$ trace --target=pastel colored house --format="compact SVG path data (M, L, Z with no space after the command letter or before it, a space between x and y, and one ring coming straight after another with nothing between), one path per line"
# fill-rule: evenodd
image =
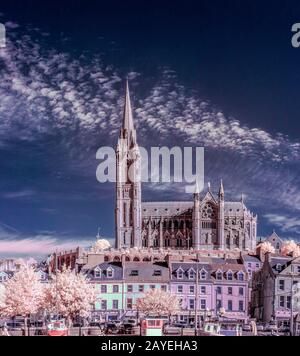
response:
M97 300L93 312L93 317L102 319L103 320L108 320L119 319L124 313L124 289L123 268L121 262L105 262L94 266L87 271L86 272L87 277L91 283L95 284L95 287L97 291Z
M293 316L295 319L300 311L300 307L295 298L298 298L294 289L300 289L298 288L300 281L300 257L295 258L277 255L273 255L267 254L262 269L253 276L252 306L252 315L259 321L266 323L275 321L279 327L289 328L292 314L292 303L293 305Z
M0 283L4 283L8 281L14 274L14 272L10 271L0 271Z
M178 312L177 319L183 321L194 322L196 307L199 318L198 322L206 316L216 317L220 316L219 312L223 307L227 318L246 321L248 317L248 276L243 264L232 261L226 262L226 260L210 258L204 259L200 258L199 262L173 262L171 265L171 277L170 286L171 292L177 294L181 302L181 310Z
M164 262L124 262L124 280L125 286L124 299L124 303L127 315L136 315L137 312L136 307L136 303L138 298L142 298L149 289L159 288L167 291L169 288L169 272L168 263Z

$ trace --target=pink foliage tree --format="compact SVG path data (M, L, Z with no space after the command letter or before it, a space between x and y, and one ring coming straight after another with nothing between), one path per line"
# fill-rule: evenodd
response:
M151 289L146 292L144 297L137 300L137 309L141 312L146 315L165 316L169 316L174 314L178 311L179 307L179 301L176 295L172 294L169 292L164 291L160 289Z
M75 274L69 269L65 269L62 271L58 271L57 274L52 276L52 281L45 289L45 305L48 311L61 314L67 318L69 324L74 320L76 316L87 317L92 310L92 306L96 300L96 292L94 286L88 282L85 276L81 274Z
M27 324L27 320L30 315L38 313L43 306L44 296L42 286L37 275L32 267L23 264L15 275L5 283L5 288L4 301L0 311L2 316L6 316L10 317L21 316L25 317L25 325Z
M283 245L281 249L281 253L286 256L289 255L290 255L293 257L299 257L300 255L300 249L298 245L292 240L288 241L286 241Z
M259 247L262 254L265 255L267 253L275 253L275 249L270 242L266 241L262 243L257 247Z

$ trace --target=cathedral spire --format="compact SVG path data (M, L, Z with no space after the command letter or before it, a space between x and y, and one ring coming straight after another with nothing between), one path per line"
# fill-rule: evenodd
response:
M126 83L125 100L124 110L123 119L123 129L125 129L129 131L134 129L133 120L132 110L130 96L128 79L126 79Z
M130 96L128 78L126 81L125 100L123 116L123 122L121 131L120 136L120 138L127 140L128 146L132 146L136 145L136 132L134 127L132 110Z
M224 197L225 193L224 191L223 180L221 180L219 192L219 197L222 198Z
M194 194L200 194L200 190L199 185L197 180L196 182Z

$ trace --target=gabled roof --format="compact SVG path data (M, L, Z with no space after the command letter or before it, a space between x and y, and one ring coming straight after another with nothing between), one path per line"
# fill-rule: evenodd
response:
M85 271L84 271L87 277L88 278L92 281L98 282L101 281L113 281L122 280L123 278L123 270L121 262L103 262ZM114 271L113 277L108 278L106 274L106 271L111 269L115 270ZM95 278L94 273L95 270L101 270L101 277L99 277Z
M132 283L134 282L139 283L147 282L150 283L167 283L169 280L169 270L168 266L166 262L126 262L124 265L124 277L127 282ZM138 274L132 274L132 270L138 271ZM157 271L160 271L160 275L157 274Z

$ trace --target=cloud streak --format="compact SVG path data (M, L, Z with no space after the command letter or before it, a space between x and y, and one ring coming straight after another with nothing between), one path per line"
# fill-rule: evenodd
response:
M121 120L123 100L123 74L112 65L106 65L98 55L91 57L58 52L56 49L47 49L43 44L45 34L31 36L15 23L9 22L7 48L0 50L0 148L15 140L30 142L41 140L49 136L55 137L57 144L61 143L65 151L77 157L78 170L83 177L91 172L82 167L88 164L94 168L96 148L104 142L115 143ZM161 143L204 146L207 151L217 153L208 165L207 175L209 179L217 177L222 169L224 181L233 185L225 188L237 194L244 191L252 200L252 206L259 206L266 210L275 206L284 208L289 224L274 211L264 215L267 220L278 226L282 226L282 230L300 233L294 215L300 208L299 175L300 144L279 133L275 135L237 119L225 115L208 101L200 97L197 92L192 92L179 83L175 72L164 70L160 76L142 96L139 90L143 81L142 73L131 72L129 76L135 88L132 93L135 110L135 120L139 135L139 140L149 144L161 145ZM29 197L35 192L32 188L6 193L6 198L10 200ZM180 193L181 187L156 185L149 187L170 196L175 191ZM45 250L52 248L58 243L55 238L45 239L37 237L41 247ZM33 250L37 251L33 243L35 237L28 240ZM229 157L225 165L225 156ZM83 196L79 190L78 196ZM2 244L4 249L9 247Z

